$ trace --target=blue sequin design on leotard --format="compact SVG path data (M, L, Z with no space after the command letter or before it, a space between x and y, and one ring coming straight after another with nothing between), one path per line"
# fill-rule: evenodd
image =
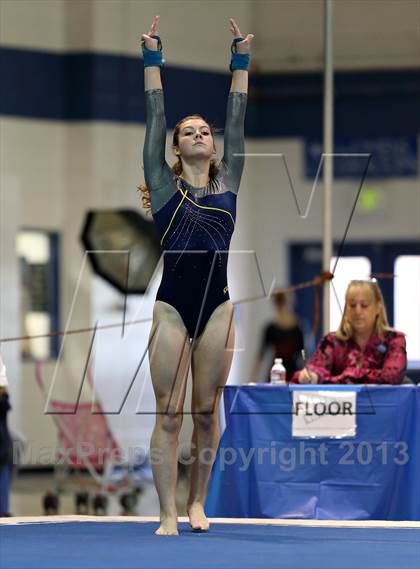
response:
M188 191L178 178L178 190L161 209L152 215L161 233L164 256L163 276L156 299L172 305L179 313L191 338L196 338L201 335L211 315L219 305L229 299L227 280L227 271L228 253L236 216L236 194L230 191L205 195L201 197L195 196L192 191Z

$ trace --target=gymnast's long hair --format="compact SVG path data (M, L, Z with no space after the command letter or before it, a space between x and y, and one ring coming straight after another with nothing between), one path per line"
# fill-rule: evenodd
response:
M349 340L353 335L353 328L347 316L348 306L357 289L364 289L369 291L374 302L378 305L379 311L375 324L375 333L379 338L383 339L385 332L395 330L389 326L384 299L381 291L376 281L372 280L367 281L361 280L352 280L348 286L345 297L345 306L339 327L336 333L336 337L340 340L345 341Z
M173 135L172 147L177 149L179 142L179 133L184 122L191 119L199 119L204 121L209 126L213 139L216 132L216 129L211 125L200 115L190 115L180 120L175 127ZM142 184L138 186L138 190L140 193L143 207L146 211L147 215L151 215L151 203L149 190L146 184ZM178 155L177 161L173 164L172 169L176 176L181 176L183 171L182 162ZM216 176L219 170L219 167L213 159L210 163L209 176L210 180Z

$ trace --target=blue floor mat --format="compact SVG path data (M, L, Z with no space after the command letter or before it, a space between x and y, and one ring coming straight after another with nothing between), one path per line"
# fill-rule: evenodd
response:
M346 528L244 525L240 524L212 524L210 533L193 533L187 524L180 524L180 537L157 537L153 535L158 523L108 522L67 522L14 525L0 525L0 569L46 569L205 569L259 568L272 569L420 569L420 529Z

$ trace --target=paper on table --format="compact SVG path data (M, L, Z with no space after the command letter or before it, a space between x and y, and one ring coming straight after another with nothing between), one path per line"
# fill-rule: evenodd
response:
M335 438L352 437L356 436L356 399L357 393L354 391L342 391L312 390L312 391L293 389L293 404L292 437L308 437L312 438L321 437Z

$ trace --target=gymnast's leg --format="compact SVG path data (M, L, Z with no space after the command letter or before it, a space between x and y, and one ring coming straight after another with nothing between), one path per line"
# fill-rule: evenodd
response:
M154 479L160 503L160 517L161 525L155 534L159 535L177 535L177 514L175 501L177 477L177 453L178 437L182 422L187 379L191 356L191 346L188 335L180 315L172 306L160 301L156 301L153 313L153 324L149 344L149 356L151 375L156 401L156 421L151 440L151 459Z
M204 510L207 488L213 460L217 447L219 440L218 406L222 390L228 377L233 355L234 341L233 306L230 300L217 307L211 316L202 334L193 345L192 362L193 383L192 402L192 408L194 428L192 439L192 455L194 459L191 472L190 492L187 507L192 529L207 530L209 526Z

